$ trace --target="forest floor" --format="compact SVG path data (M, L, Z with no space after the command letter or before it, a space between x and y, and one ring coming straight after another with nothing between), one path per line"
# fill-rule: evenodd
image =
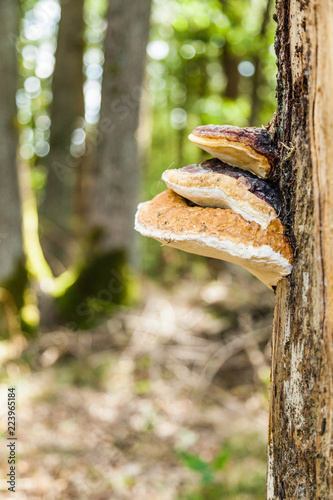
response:
M241 288L225 273L218 281L201 283L184 279L171 291L146 280L142 287L144 296L140 305L130 309L122 309L93 331L75 332L61 328L44 333L27 345L21 336L1 343L1 430L7 431L7 386L15 385L17 393L17 465L16 500L66 500L73 499L86 500L218 500L252 500L265 498L265 450L267 434L269 366L273 295L252 278L244 274ZM6 438L4 433L0 445L0 499L13 498L4 478L8 472Z

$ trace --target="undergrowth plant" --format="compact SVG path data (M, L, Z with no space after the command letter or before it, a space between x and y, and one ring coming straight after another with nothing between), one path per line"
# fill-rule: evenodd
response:
M208 461L196 454L185 451L177 451L176 453L179 460L185 467L199 476L199 482L196 488L192 487L187 489L178 496L177 500L264 500L265 496L265 446L257 436L248 436L245 442L231 441L223 444L219 453L212 460Z

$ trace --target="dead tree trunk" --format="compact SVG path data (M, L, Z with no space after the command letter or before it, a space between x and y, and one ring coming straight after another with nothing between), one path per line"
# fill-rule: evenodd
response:
M270 407L269 452L267 491L267 499L314 499L327 500L333 498L332 449L332 423L333 403L332 399L333 283L333 76L333 3L323 1L277 0L277 27L276 46L278 61L278 111L272 127L280 153L279 180L285 206L285 221L292 236L295 252L294 268L290 279L281 281L277 288L273 335Z

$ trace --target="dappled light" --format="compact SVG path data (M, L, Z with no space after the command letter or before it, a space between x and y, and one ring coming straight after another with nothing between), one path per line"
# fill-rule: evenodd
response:
M0 395L6 403L0 407L1 433L0 496L9 493L5 478L8 471L6 441L8 410L16 421L17 457L15 463L15 495L18 500L90 499L95 500L262 500L265 496L266 447L273 293L245 270L234 265L173 249L170 240L160 244L133 231L137 203L151 199L166 188L161 179L163 171L204 162L210 156L187 138L196 127L207 124L264 127L275 110L275 67L273 6L271 0L207 0L143 0L139 2L98 0L23 0L18 11L8 2L0 31L6 93L0 94L6 115L0 123L4 144L0 164L4 216L0 221ZM204 208L188 199L185 207ZM248 190L248 177L239 182ZM251 226L259 234L259 223Z
M267 428L267 378L269 374L269 346L271 322L269 311L273 301L254 286L255 296L243 291L247 297L241 296L226 274L221 281L203 284L186 280L169 293L153 285L145 283L144 305L117 313L102 326L79 334L63 328L47 333L23 348L25 353L21 361L16 358L23 351L18 346L19 339L8 341L7 357L1 359L4 366L2 392L9 380L18 385L20 404L26 410L20 414L20 499L38 499L51 492L57 498L81 497L127 499L162 498L169 499L184 498L200 486L200 475L182 462L180 453L189 452L209 464L224 450L228 457L225 466L217 469L210 483L216 483L227 499L238 498L242 491L247 491L247 498L264 499L265 443ZM232 309L234 318L212 314L213 308L221 304ZM262 304L261 317L252 317L256 301ZM235 331L234 323L236 317L240 324Z

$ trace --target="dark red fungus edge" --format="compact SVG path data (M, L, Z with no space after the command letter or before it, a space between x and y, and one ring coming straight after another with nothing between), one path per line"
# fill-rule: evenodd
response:
M243 178L246 182L249 191L273 207L278 216L281 211L281 201L277 187L258 177L249 172L245 171L236 167L232 167L221 161L215 158L214 158L199 164L192 164L181 168L177 171L195 175L202 174L213 174L226 175L236 179Z
M261 154L267 158L272 167L277 156L276 151L273 145L270 134L265 130L261 128L250 127L246 128L242 128L229 125L206 125L204 126L200 126L193 130L193 135L216 139L221 138L226 138L231 141L242 143L253 148L257 153Z

